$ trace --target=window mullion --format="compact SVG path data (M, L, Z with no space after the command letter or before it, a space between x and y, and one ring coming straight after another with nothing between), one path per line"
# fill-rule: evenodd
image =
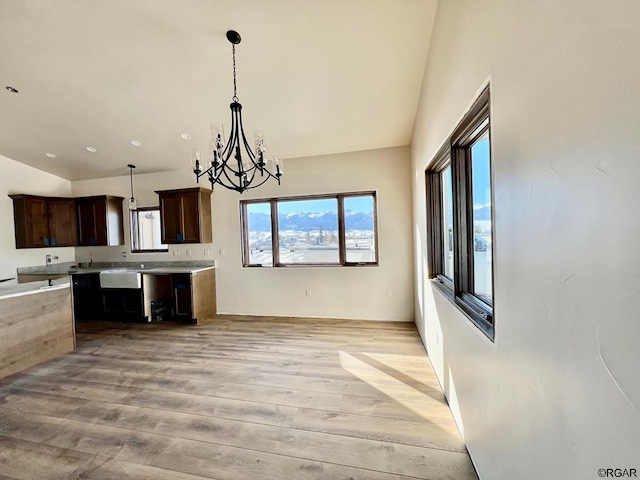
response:
M474 266L474 253L475 249L473 217L473 191L471 153L471 148L468 146L462 150L464 157L465 183L465 193L466 197L463 212L465 224L465 230L466 234L464 247L467 255L466 278L464 282L464 292L473 292Z
M463 213L466 202L465 189L461 187L465 184L465 176L463 155L461 151L454 149L452 151L452 171L453 209L454 213L453 220L454 225L453 229L454 233L454 287L455 295L458 296L465 288L465 284L468 262L465 253L465 221Z
M280 266L279 241L278 213L277 200L270 200L271 214L272 245L273 266Z
M338 232L339 254L339 261L341 265L346 265L346 242L344 206L344 196L340 195L337 197L338 203Z
M240 203L241 213L241 217L242 249L243 263L245 267L250 264L249 246L248 229L248 214L247 207L245 203Z

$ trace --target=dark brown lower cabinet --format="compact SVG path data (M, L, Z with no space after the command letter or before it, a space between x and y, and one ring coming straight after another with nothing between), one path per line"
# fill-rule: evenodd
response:
M122 321L145 321L143 306L143 296L142 289L101 288L98 272L89 274L78 274L72 275L74 309L75 320L99 320Z
M191 273L157 274L142 274L142 288L137 289L101 288L98 273L72 275L74 307L75 320L101 320L135 322L166 321L184 324L196 324L203 320L216 316L216 302L215 269L210 269Z

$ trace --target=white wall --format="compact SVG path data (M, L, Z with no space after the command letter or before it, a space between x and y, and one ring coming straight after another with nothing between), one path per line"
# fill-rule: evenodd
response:
M17 277L16 268L21 267L32 266L45 264L45 256L49 254L60 257L54 262L74 261L74 247L68 247L27 249L15 249L13 202L7 195L19 193L48 196L71 196L71 182L25 165L0 155L0 229L3 233L0 237L0 278ZM5 285L17 282L13 281L1 285Z
M212 196L213 244L170 247L170 254L128 254L128 261L216 259L218 265L217 274L218 312L223 313L413 321L413 269L412 262L410 153L408 147L395 148L286 160L282 186L270 183L241 195L232 191L217 188ZM296 195L347 192L376 189L378 195L379 267L354 267L242 268L239 205L240 199L261 198ZM154 174L134 175L135 193L139 206L158 205L158 200L154 190L195 186L195 181L186 161L182 170ZM73 191L76 196L104 193L129 197L129 178L123 176L104 179L73 182ZM130 252L128 234L126 247L82 247L77 249L77 261L89 260L89 250L96 261L122 261L122 251ZM311 290L311 298L306 297L305 290ZM128 233L128 219L124 225ZM192 256L185 256L190 249ZM203 253L209 249L209 257ZM173 252L181 252L178 258Z
M640 55L640 2L634 0L603 2L596 0L486 1L446 0L439 2L412 143L414 224L416 276L416 322L482 479L598 479L598 468L640 468L640 380L640 294L640 157ZM492 154L495 203L495 344L491 343L427 279L424 169L489 78L492 90Z

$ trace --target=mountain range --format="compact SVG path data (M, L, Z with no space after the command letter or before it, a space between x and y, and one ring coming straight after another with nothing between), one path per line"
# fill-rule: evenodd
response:
M477 205L473 207L473 216L474 220L491 220L491 204L487 205Z
M279 230L313 231L321 229L329 231L338 229L338 225L337 212L326 211L321 213L311 212L294 212L287 214L278 214L278 224ZM373 217L371 212L356 212L349 210L345 210L345 222L347 230L373 230ZM271 231L271 226L270 215L265 213L248 212L248 222L250 231Z

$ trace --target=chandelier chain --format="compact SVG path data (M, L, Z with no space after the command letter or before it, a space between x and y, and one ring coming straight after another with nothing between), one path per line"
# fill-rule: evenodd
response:
M238 102L237 92L236 73L236 64L235 49L235 45L232 45L233 59L233 74L234 94L232 98L233 102Z

